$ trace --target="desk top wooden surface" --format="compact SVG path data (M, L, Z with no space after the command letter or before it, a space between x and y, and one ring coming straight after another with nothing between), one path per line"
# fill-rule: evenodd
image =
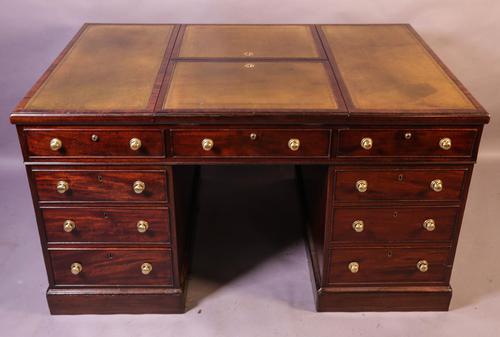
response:
M304 120L328 122L353 117L360 117L368 120L377 118L452 119L476 123L486 123L489 118L486 112L438 59L409 25L246 25L86 24L19 104L11 116L13 123L82 121L145 117L181 120L212 117L221 118L239 116L284 119L300 116Z

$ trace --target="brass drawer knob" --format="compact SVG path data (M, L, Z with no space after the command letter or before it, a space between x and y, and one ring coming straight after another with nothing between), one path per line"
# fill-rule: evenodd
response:
M421 272L427 272L429 268L428 262L425 260L421 260L417 262L417 269Z
M366 137L362 139L360 143L362 148L366 150L368 150L372 148L373 144L373 140L371 139L372 138Z
M58 181L56 188L57 192L61 194L63 194L67 191L69 190L69 186L68 182L64 181Z
M214 144L213 140L208 138L206 138L201 141L202 146L203 150L208 151L209 151L213 148Z
M76 225L74 221L68 219L64 221L63 226L64 231L68 233L72 232L76 227Z
M133 182L133 189L136 194L140 194L143 193L146 187L145 183L142 181L138 181L140 180Z
M357 262L351 262L350 264L349 262L348 269L349 269L351 273L357 273L359 270L359 263Z
M352 224L352 228L353 228L355 232L363 232L364 228L364 221L362 220L355 220Z
M140 149L142 145L142 143L140 139L138 138L132 138L131 140L130 138L129 145L131 150L136 151Z
M141 270L142 274L146 275L150 274L153 268L151 264L146 262L141 265Z
M443 190L443 184L441 180L440 179L436 179L432 181L430 185L431 189L435 191L435 192L439 192Z
M62 142L61 140L57 138L52 138L50 142L50 147L52 151L57 151L61 149L62 147Z
M368 185L366 180L358 180L356 183L356 188L359 192L363 193L367 191Z
M300 147L300 140L295 138L291 138L288 142L288 146L290 150L294 151L298 151Z
M70 268L71 272L73 275L77 275L81 273L83 269L82 265L80 263L76 262L75 262L73 263L72 263Z
M423 227L428 231L434 231L436 227L434 219L426 219L423 223Z
M446 137L441 139L440 138L439 145L443 150L447 150L451 149L452 145L451 139Z
M137 223L137 229L139 233L144 233L148 230L149 226L148 222L144 220L139 220Z

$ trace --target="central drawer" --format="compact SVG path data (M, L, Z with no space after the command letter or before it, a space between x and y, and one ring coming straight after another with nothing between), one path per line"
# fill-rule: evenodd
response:
M335 178L335 200L343 202L379 201L383 200L398 201L414 201L418 200L441 201L461 201L467 169L445 169L424 168L415 169L407 168L354 169L337 170Z
M333 249L330 256L329 279L329 284L348 283L354 284L365 283L383 283L387 282L408 283L437 282L448 282L449 272L451 267L448 262L449 256L449 249L445 248L388 248L345 248Z
M106 207L42 207L41 212L45 227L48 242L90 242L94 243L105 242L123 242L166 243L170 242L169 211L167 207L152 208L116 207L112 208Z
M138 202L153 201L167 201L167 182L166 171L162 170L100 170L56 169L52 170L38 169L34 169L33 173L38 193L38 197L40 201L76 202L81 201L134 201Z
M173 283L171 250L127 248L116 248L114 249L59 249L49 250L55 283L57 285L148 285L169 286Z
M205 130L172 130L172 152L174 157L321 157L328 158L330 154L330 143L331 131L327 129L306 130L300 129L216 129L209 129Z

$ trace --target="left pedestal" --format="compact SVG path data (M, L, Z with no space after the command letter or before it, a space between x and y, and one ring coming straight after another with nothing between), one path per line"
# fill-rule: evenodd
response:
M47 298L51 314L106 314L183 313L185 304L185 282L187 271L186 237L193 189L197 169L192 166L175 167L156 162L143 162L132 159L125 162L122 157L115 161L101 162L101 158L89 158L51 161L46 158L29 162L27 168L49 283ZM28 143L28 148L23 148L26 160L36 156L43 142L49 148L56 138L63 145L53 151L55 155L68 153L75 144L62 141L65 129L61 131L62 136L57 136L59 130L52 130L51 140L45 133L32 133L22 130L20 135L24 144ZM142 141L140 148L134 150L130 139L130 152L147 155L157 144ZM92 136L96 139L100 139L97 131Z

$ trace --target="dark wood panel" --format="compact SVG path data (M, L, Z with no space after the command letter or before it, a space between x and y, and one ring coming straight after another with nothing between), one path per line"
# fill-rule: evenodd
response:
M53 157L57 158L64 157L142 157L146 156L163 157L165 153L164 146L163 131L159 129L126 129L76 128L72 129L64 128L50 128L46 129L24 129L27 138L28 154L29 157ZM50 141L55 138L59 139L62 143L62 147L55 151L50 148ZM134 138L138 139L142 142L140 148L136 150L132 150L130 146L130 140Z
M464 158L472 158L478 133L476 129L416 129L409 126L407 128L395 129L359 129L339 130L339 136L338 155L343 156L366 157L440 157L440 159L461 157ZM451 148L447 150L440 147L440 140L448 137L451 141ZM369 149L364 149L361 145L361 141L365 138L371 138L373 146Z
M166 201L167 197L166 186L167 188L166 173L162 170L139 170L135 171L119 170L35 170L33 171L38 193L39 201L58 201L62 202L77 201L135 201L139 202L152 201ZM141 181L145 183L145 191L139 194L134 192L133 185L137 181ZM56 189L59 181L64 181L68 183L69 189L64 193L59 193Z
M157 287L153 288L89 288L55 289L49 289L47 292L47 299L51 315L57 315L92 314L163 314L184 313L185 309L185 298L186 292L181 289L160 288Z
M173 284L171 254L171 250L135 249L66 249L64 250L50 250L54 277L56 286L67 285L158 285L169 286ZM71 266L75 262L81 264L82 268L81 272L75 276L71 271ZM148 263L152 265L152 270L149 274L145 275L141 272L141 264Z
M398 200L427 200L434 201L455 200L457 201L461 199L466 169L440 169L429 168L425 169L397 168L389 168L385 169L364 169L340 170L336 170L336 179L335 200L340 201L356 202L363 201ZM431 188L431 181L438 179L442 181L443 187L441 191L437 192ZM365 192L361 192L357 190L356 183L361 180L367 181L367 188Z
M457 207L399 207L365 208L355 207L357 208L338 208L334 210L331 240L335 242L350 242L354 243L373 242L416 241L433 242L451 242L454 229L460 209ZM424 227L424 222L431 219L434 221L434 228L426 227L433 230L429 230ZM358 223L357 232L354 227L355 221L362 221L362 224Z
M396 282L401 283L420 283L431 282L444 283L448 282L447 276L451 267L448 265L449 249L445 248L394 248L390 247L382 248L366 248L358 247L354 248L332 249L330 257L329 284L355 284ZM429 268L427 272L422 272L416 267L419 260L427 260ZM359 271L353 274L349 269L349 264L353 262L359 263Z
M47 239L50 242L143 242L166 243L170 241L169 208L135 208L131 207L123 208L67 207L50 208L41 208L43 219L45 224ZM74 229L69 232L64 231L64 222L70 219L75 225ZM138 222L142 220L147 222L147 227L146 231L142 233L138 231Z
M324 129L318 130L296 129L221 129L189 130L173 130L171 138L172 140L172 155L178 157L307 157L329 157L330 151L330 130ZM202 142L205 138L213 140L213 148L206 152L202 147ZM297 139L301 142L298 150L294 151L290 149L288 144L291 139ZM256 135L253 140L252 134Z
M446 286L440 287L396 287L392 288L386 287L382 289L379 287L366 287L358 291L352 288L336 287L338 288L324 288L316 294L316 303L317 311L324 312L333 312L379 311L447 311L449 306L452 295L452 291L450 287Z

